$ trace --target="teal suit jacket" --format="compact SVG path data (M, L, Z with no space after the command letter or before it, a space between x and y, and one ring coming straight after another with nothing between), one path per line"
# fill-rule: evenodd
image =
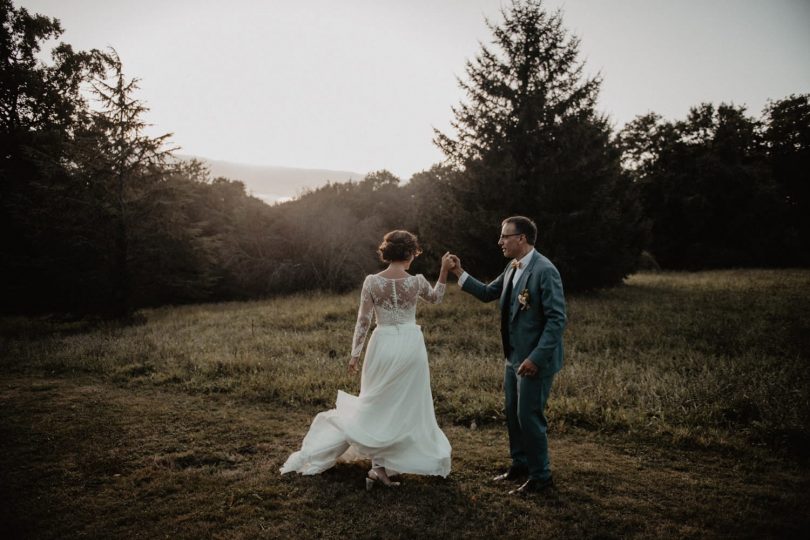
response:
M535 250L530 260L513 289L511 298L506 298L504 280L512 273L509 263L500 276L487 285L468 275L461 288L486 303L498 299L500 308L509 303L509 340L512 350L507 361L516 368L527 358L538 367L538 376L545 377L555 374L563 367L563 334L566 322L566 313L563 286L558 270L547 258ZM522 306L519 301L519 295L525 291L528 295L527 306Z

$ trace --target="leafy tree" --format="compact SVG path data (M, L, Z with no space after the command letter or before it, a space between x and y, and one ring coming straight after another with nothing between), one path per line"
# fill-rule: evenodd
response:
M523 214L534 218L540 230L539 248L556 261L568 289L587 288L618 284L635 266L645 231L633 186L620 168L620 153L612 138L608 119L595 111L600 79L583 77L583 65L578 60L579 41L566 33L560 12L548 13L540 0L513 1L503 14L504 22L499 26L488 24L493 34L492 46L483 46L477 57L466 64L467 80L459 82L468 98L453 110L455 136L437 132L435 141L458 172L440 195L452 209L452 237L460 243L454 247L475 270L491 277L501 271L504 263L497 257L495 243L500 220L510 214Z
M629 123L621 133L625 164L634 176L642 192L646 215L653 224L650 250L663 267L677 269L780 264L785 262L785 225L777 190L767 166L767 158L759 121L747 116L744 107L722 104L716 107L710 103L692 107L685 121L667 122L654 113L642 116Z
M767 145L771 170L778 185L786 207L790 225L787 233L793 236L788 248L795 257L794 262L801 264L810 264L810 174L810 94L790 96L770 104L766 109L764 138Z
M68 172L69 150L77 127L87 121L87 105L80 90L83 83L101 68L97 52L75 52L68 44L60 43L51 50L51 63L38 60L42 42L60 37L63 29L56 19L31 14L23 8L15 9L9 0L0 0L0 145L3 149L0 161L0 278L4 309L29 311L55 307L68 311L93 298L93 287L79 283L79 277L90 270L96 240L88 226L87 211L89 196L86 183L78 180ZM84 274L95 285L92 272Z
M364 274L376 268L379 264L375 251L384 233L392 229L413 227L414 223L409 200L403 197L398 178L386 170L369 173L361 182L331 183L305 194L298 199L277 207L280 218L273 230L274 235L287 239L287 247L280 250L284 255L272 275L273 291L318 288L341 291L357 286L362 281Z
M163 177L150 185L142 186L128 210L129 226L127 231L129 252L128 257L133 290L132 307L182 302L211 300L224 274L222 254L224 231L212 231L207 226L207 220L198 218L204 178L195 177L194 170L197 163L166 166L163 170Z
M216 177L211 183L201 182L196 184L199 196L194 220L203 223L205 235L219 238L217 250L221 277L214 291L214 298L247 298L267 295L279 290L273 288L274 276L286 254L286 249L289 242L278 233L282 210L278 206L270 207L259 199L246 195L244 183Z
M86 104L79 91L82 84L90 73L97 72L100 67L97 51L75 52L70 45L61 42L51 50L52 65L47 65L38 59L42 43L60 37L63 31L59 20L36 14L32 15L24 8L15 9L10 0L0 0L0 57L0 132L6 137L17 134L57 128L67 132L79 120L85 110Z
M458 170L448 165L435 165L428 170L416 173L402 189L402 199L409 201L410 210L417 222L409 228L419 237L424 254L414 262L413 270L428 273L439 268L441 255L447 251L456 251L468 241L463 228L457 226L457 205L458 196L453 190L460 185Z

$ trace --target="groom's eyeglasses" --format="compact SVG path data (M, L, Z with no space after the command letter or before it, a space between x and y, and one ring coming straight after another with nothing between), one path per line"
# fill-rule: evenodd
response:
M525 233L515 233L511 234L501 234L499 238L499 240L502 240L508 237L514 236L518 236L523 234Z

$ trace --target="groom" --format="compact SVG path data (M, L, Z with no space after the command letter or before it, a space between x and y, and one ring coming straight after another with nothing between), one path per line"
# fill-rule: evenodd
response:
M484 284L463 271L459 258L454 256L454 271L463 290L485 302L498 299L501 312L501 334L506 362L504 380L505 404L512 464L506 472L495 477L495 481L523 479L528 475L528 480L509 494L523 494L545 491L553 486L548 454L547 421L544 412L555 374L561 369L563 362L563 332L566 320L564 294L559 272L549 260L534 249L537 236L537 227L531 219L521 216L514 216L503 220L498 244L510 262L500 276L488 284Z

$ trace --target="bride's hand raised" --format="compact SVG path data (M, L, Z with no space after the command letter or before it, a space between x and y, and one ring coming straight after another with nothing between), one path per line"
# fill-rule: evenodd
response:
M450 253L451 252L446 252L442 257L441 271L445 273L452 270L455 264L455 261Z
M462 275L463 271L461 267L460 259L455 255L448 252L443 255L442 260L442 272L451 272L458 277Z

